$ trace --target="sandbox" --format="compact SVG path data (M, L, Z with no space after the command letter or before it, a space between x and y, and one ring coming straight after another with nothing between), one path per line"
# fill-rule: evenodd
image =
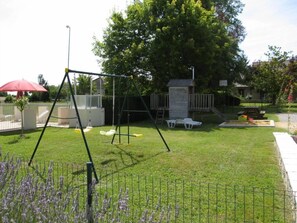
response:
M234 120L229 120L220 124L219 127L275 127L275 124L273 120L254 120L250 121Z

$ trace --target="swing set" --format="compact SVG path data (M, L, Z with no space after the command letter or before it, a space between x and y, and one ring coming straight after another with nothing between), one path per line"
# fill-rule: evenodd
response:
M69 86L70 91L78 122L80 131L88 154L89 160L92 164L92 169L97 183L99 182L90 151L85 135L82 124L74 94L70 80L69 73L74 73L90 75L102 77L123 78L130 78L128 82L129 84L128 89L125 95L123 104L120 111L118 119L118 123L115 129L111 135L113 136L111 143L113 144L116 135L120 136L119 137L119 143L121 143L121 136L128 136L128 144L130 141L130 137L136 137L141 135L139 134L130 134L129 125L129 120L130 112L143 112L147 113L150 119L153 124L166 147L169 153L170 149L161 133L154 120L150 112L135 83L131 77L124 75L102 74L82 71L72 70L68 68L65 68L65 74L59 89L52 106L45 124L31 156L30 160L28 164L30 166L33 160L43 136L53 112L54 109L57 102L66 79L67 79ZM125 104L127 101L127 96L131 87L135 88L142 103L145 109L146 110L128 110L130 109L125 110ZM128 134L121 134L121 128L120 121L124 112L128 112ZM114 110L114 89L113 91L113 112Z

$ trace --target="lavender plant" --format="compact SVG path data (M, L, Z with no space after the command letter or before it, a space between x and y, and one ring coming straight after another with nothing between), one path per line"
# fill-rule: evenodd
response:
M157 213L160 211L158 206L155 211L146 210L142 213L137 221L131 215L129 204L129 191L126 189L124 193L122 189L119 192L118 198L114 200L106 193L101 201L100 196L96 189L95 183L93 186L93 200L92 207L87 207L86 199L82 200L80 190L72 189L67 186L69 185L64 185L64 177L60 176L58 185L54 185L53 172L53 165L50 163L45 181L33 172L25 171L26 175L22 176L23 171L22 168L30 168L23 165L21 160L12 158L5 156L0 162L0 222L6 223L11 222L73 222L77 223L90 221L95 223L106 222L113 222L117 223L124 222L139 222L158 223L170 221L170 211L166 214L164 208L158 217Z
M48 177L44 183L39 177L32 174L28 174L22 177L18 176L19 169L22 165L18 159L17 164L11 159L1 163L0 181L2 186L0 194L1 203L0 206L0 214L2 222L68 222L72 221L71 216L65 210L70 203L69 193L65 193L64 191L54 188L51 174L52 168L49 168Z

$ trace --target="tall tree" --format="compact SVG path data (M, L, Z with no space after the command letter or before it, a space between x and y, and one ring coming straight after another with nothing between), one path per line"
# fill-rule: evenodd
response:
M159 91L167 90L166 85L170 79L177 78L191 78L192 76L189 67L194 66L196 79L197 89L201 91L207 88L212 89L218 85L220 79L226 79L231 82L238 73L238 64L242 64L243 57L240 53L238 46L242 33L238 32L237 36L231 34L231 29L232 19L236 18L241 6L234 3L234 7L238 10L224 10L224 16L229 19L223 19L218 9L223 9L223 6L214 8L215 1L204 1L203 5L201 1L189 0L144 0L135 2L129 6L125 14L114 12L111 17L109 25L104 34L103 41L96 40L94 44L94 53L98 56L102 58L102 65L104 72L119 74L133 75L143 85L142 92ZM231 2L241 2L235 0Z
M282 99L284 99L287 92L286 89L291 79L288 71L287 73L287 63L290 57L290 53L288 52L282 51L280 47L273 46L269 46L268 50L265 54L268 60L266 61L261 61L257 62L253 68L253 78L252 83L255 88L262 91L266 93L267 97L271 100L273 104L277 104L282 102Z
M39 85L43 86L47 91L48 92L33 92L29 99L31 100L29 101L41 101L45 102L50 101L50 92L49 92L50 90L48 84L48 83L44 78L43 74L39 74L38 77L38 81Z
M96 86L91 83L92 79L93 78L89 75L87 75L79 74L78 78L77 79L77 84L78 82L77 89L77 94L79 95L83 95L93 93L95 90ZM92 90L91 88L92 86Z
M243 41L245 36L245 30L241 22L238 18L238 15L242 12L244 5L240 0L213 0L213 4L215 8L216 13L221 21L224 22L227 28L228 34L239 41Z
M40 101L50 101L50 91L49 93L50 89L48 83L44 78L43 74L39 74L38 76L38 80L39 84L43 86L47 91L48 92L41 92L40 95Z

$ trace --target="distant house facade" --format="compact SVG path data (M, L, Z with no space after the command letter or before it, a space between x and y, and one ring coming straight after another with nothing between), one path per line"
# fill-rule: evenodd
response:
M265 94L262 92L253 88L243 84L235 83L234 85L237 91L236 93L242 98L246 100L254 101L255 102L259 102L265 100Z
M266 96L265 98L265 93L262 91L254 89L254 88L247 85L236 83L234 83L234 86L237 91L236 94L238 94L242 99L255 102L262 102L267 100ZM252 63L252 67L256 67L262 64L268 63L265 61L256 61ZM287 66L290 62L290 60L285 61L285 63ZM297 56L296 58L293 60L297 60Z

